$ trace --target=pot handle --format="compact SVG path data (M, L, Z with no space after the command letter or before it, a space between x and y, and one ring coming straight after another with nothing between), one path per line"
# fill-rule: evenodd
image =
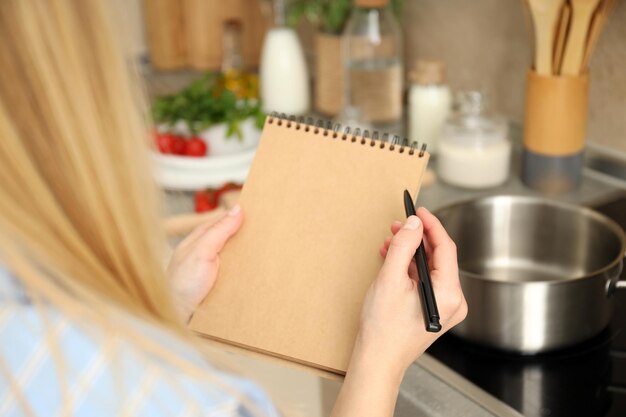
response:
M621 280L619 279L621 275L623 269L623 265L626 259L626 253L623 260L620 263L614 277L610 278L607 284L607 296L611 296L615 290L622 289L626 289L626 280Z

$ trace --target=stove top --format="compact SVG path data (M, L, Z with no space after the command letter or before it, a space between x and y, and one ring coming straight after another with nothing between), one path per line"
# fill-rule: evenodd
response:
M518 355L475 345L449 334L442 336L427 352L475 384L528 417L626 417L626 291L618 290L615 294L615 310L609 327L596 337L577 346L556 352L529 356ZM613 201L593 207L597 210L612 218L626 230L626 195ZM621 279L626 279L626 267L622 274Z

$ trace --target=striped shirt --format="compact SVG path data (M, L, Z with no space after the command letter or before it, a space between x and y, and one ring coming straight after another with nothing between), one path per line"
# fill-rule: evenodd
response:
M149 324L130 317L137 322L136 329L173 353L193 363L206 373L206 377L187 375L178 368L122 337L113 337L97 326L77 322L51 306L34 306L23 293L17 280L8 272L0 267L0 416L71 416L82 417L141 416L159 417L210 416L247 417L255 415L246 407L251 404L265 416L275 417L279 414L262 390L250 381L218 370L206 363L202 355L191 347ZM246 399L242 402L233 391ZM56 346L56 353L50 346Z

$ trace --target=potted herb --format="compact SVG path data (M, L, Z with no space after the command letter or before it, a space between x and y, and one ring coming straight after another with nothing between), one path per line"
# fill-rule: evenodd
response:
M287 11L287 23L293 26L297 25L302 19L306 19L318 28L315 38L315 81L314 103L316 110L326 115L333 116L339 114L343 107L343 79L344 75L341 52L341 36L353 5L353 0L293 0L290 4ZM402 0L390 0L396 16L399 16L402 5Z
M257 84L255 76L245 74L234 80L219 73L208 73L177 93L156 98L152 106L152 116L159 129L185 136L200 136L208 145L210 154L214 156L236 153L256 145L266 115L261 111L260 103L257 97Z

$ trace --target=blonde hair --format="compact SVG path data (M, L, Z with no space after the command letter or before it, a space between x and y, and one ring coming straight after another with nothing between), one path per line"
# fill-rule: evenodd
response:
M183 337L188 337L176 314L163 268L165 237L160 223L158 193L153 183L147 152L148 133L141 113L145 109L135 81L128 75L132 63L124 58L113 17L104 0L56 0L52 1L2 0L0 4L0 261L15 273L31 298L51 304L74 317L87 317L100 323L104 329L110 328L110 314L113 310L130 313ZM146 346L177 365L189 370L183 360L145 339Z

